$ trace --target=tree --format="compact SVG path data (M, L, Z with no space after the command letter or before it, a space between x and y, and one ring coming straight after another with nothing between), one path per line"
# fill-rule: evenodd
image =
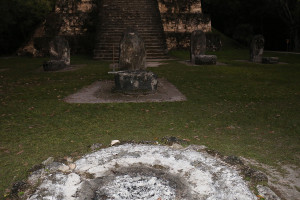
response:
M263 34L266 38L266 48L274 50L286 50L286 39L289 38L293 48L299 50L299 35L300 13L300 0L234 0L230 1L218 0L202 0L203 11L211 15L212 22L212 26L220 31L244 44L255 34Z
M292 44L292 48L295 50L299 50L300 49L299 38L299 33L300 13L300 1L298 0L276 0L278 13L287 26L289 30L290 43Z
M0 0L0 54L5 54L14 52L22 43L26 41L33 32L37 26L39 24L43 21L48 13L54 8L55 0Z

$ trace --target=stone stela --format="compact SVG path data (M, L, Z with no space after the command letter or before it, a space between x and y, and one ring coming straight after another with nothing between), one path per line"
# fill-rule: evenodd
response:
M111 73L115 74L115 87L113 90L116 92L121 92L127 94L143 94L154 93L157 89L158 82L157 77L153 72L146 71L146 57L145 46L143 40L135 29L131 28L127 28L124 33L120 43L120 49L119 62L118 69L122 71L113 72Z
M56 71L65 68L70 65L70 50L68 42L64 37L60 36L56 36L49 44L49 48L50 60L44 63L43 65L44 71Z
M263 35L255 35L252 40L250 46L250 61L255 63L272 64L276 64L279 62L279 58L277 57L263 57L264 48L265 40Z
M213 55L205 55L206 47L206 36L204 32L200 30L195 30L197 31L193 31L191 35L190 46L190 61L192 64L199 65L216 65L217 60L217 56Z

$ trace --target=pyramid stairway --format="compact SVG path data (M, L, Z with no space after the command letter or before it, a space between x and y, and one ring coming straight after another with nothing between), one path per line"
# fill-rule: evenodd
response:
M119 46L122 35L128 26L129 27L135 28L144 41L145 45L147 59L158 59L167 58L166 53L166 44L164 35L157 1L155 0L102 0L99 15L99 21L97 29L97 35L94 53L94 59L109 60L113 60L117 61L119 56Z

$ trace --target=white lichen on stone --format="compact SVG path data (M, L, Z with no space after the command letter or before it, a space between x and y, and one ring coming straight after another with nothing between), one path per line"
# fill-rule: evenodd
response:
M177 196L174 198L174 194L179 195L178 191L179 187L174 186L174 183L168 186L168 180L176 180L190 197L180 198L189 200L193 199L222 200L232 199L255 200L256 196L251 191L238 172L231 168L220 160L204 152L198 152L190 148L181 149L177 150L166 146L145 145L131 144L110 147L87 155L75 162L77 168L70 174L54 173L44 177L41 184L37 189L34 195L29 200L43 196L47 199L61 199L76 200L80 197L79 193L84 190L83 185L92 185L92 182L102 181L100 185L92 186L95 188L90 188L94 195L97 190L102 191L107 196L111 195L111 199L130 199L130 195L125 190L137 192L133 198L137 198L140 193L140 199L150 199L151 195L155 193L155 198L170 199L179 199ZM129 174L119 169L133 169L134 167L145 167L143 173L136 172ZM155 171L159 175L150 177L147 173L147 169ZM173 177L169 179L163 179L168 176ZM90 174L89 179L85 174ZM142 186L138 192L138 186Z

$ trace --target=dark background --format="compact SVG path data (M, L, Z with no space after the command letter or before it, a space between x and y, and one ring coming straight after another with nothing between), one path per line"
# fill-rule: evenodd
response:
M216 29L237 41L242 45L247 46L254 34L264 34L266 43L265 48L269 50L294 51L299 49L299 44L300 4L300 0L231 0L227 1L223 0L202 0L203 11L211 16L212 26ZM27 42L37 26L42 23L50 12L53 11L56 0L0 0L0 55L7 55L14 54L21 45ZM290 42L288 47L286 41L288 38Z
M269 50L279 50L284 51L288 50L290 51L299 50L299 42L300 6L300 0L232 0L228 1L220 0L202 0L203 13L211 14L212 26L216 29L246 46L248 45L254 34L263 34L265 38L265 48ZM286 40L290 41L288 47Z

